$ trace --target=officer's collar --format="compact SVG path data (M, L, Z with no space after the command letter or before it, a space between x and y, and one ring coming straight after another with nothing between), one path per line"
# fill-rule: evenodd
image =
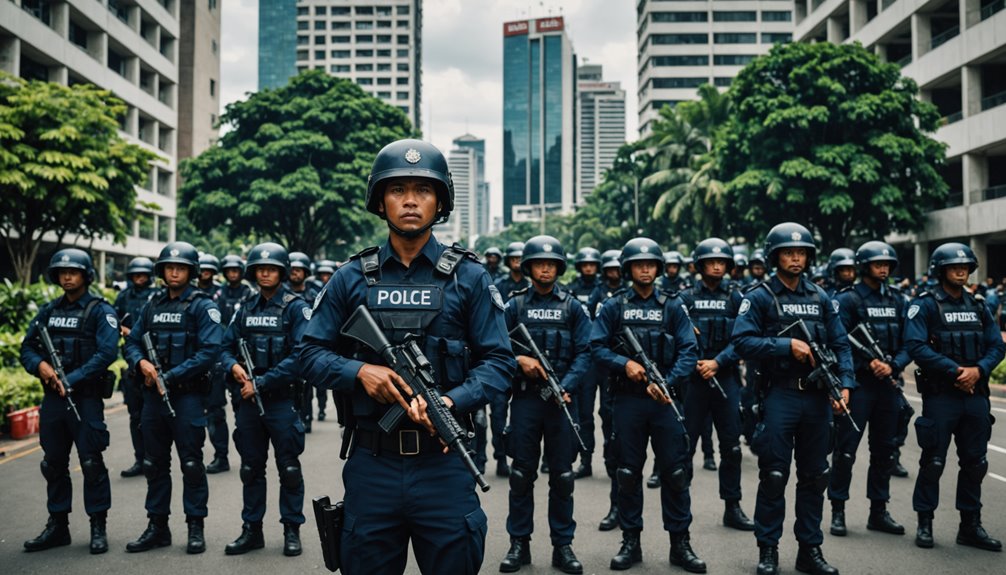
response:
M944 288L942 282L938 282L936 286L931 291L936 299L939 301L962 301L966 298L965 294L969 293L965 287L961 287L961 298L953 298Z
M257 297L254 299L255 307L265 307L270 303L275 301L277 302L281 302L284 295L288 293L295 293L282 283L281 283L271 298L267 300L262 294L260 290L257 294Z
M729 281L724 275L714 289L710 289L704 281L698 281L694 284L698 286L700 291L712 293L719 292L724 292L729 293Z
M878 289L875 290L868 285L865 281L861 280L854 284L853 288L862 296L866 296L875 293L881 296L885 296L889 294L890 290L886 283L881 283Z
M636 290L631 286L628 287L629 299L630 301L635 300L645 301L654 300L659 296L660 290L654 284L654 288L651 293L649 297L644 297Z
M442 251L441 245L432 232L426 243L417 255L417 258L421 256L426 258L431 266L438 260ZM390 258L405 267L397 253L393 249L389 240L382 245L378 253L380 264L383 267Z
M780 280L776 274L774 274L769 281L769 285L774 293L779 294L785 291L789 291L789 288ZM810 281L801 275L798 279L796 287L793 292L798 294L802 294L808 291L810 287L806 284Z
M59 296L56 306L60 308L81 307L85 307L88 302L95 297L89 290L85 290L84 294L74 302L71 302L66 296L65 292Z
M545 294L542 294L537 291L532 283L527 292L531 300L549 300L554 298L561 301L565 299L566 295L564 291L560 289L560 288L557 282L553 284L551 291Z
M188 283L177 299L180 300L184 300L190 295L192 291L198 289L192 283ZM171 301L170 289L166 285L162 292L161 297L162 301Z

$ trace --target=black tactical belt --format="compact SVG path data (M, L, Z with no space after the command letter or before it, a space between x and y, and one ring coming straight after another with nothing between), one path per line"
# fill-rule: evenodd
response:
M354 440L357 446L368 449L375 454L384 455L393 455L410 456L434 454L439 454L443 452L443 445L434 437L424 430L406 429L400 429L391 434L386 434L382 432L357 429L354 436Z
M805 377L798 377L800 378L777 379L770 379L770 387L778 387L788 389L792 389L800 391L823 391L819 384L811 381Z

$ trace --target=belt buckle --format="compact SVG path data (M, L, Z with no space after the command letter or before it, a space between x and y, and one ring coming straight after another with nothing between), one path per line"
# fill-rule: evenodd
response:
M800 391L804 391L807 389L806 384L806 379L802 377L798 378L797 379L797 389Z
M399 455L410 456L418 455L420 452L420 447L419 442L420 438L418 430L411 430L407 429L405 430L399 430ZM404 446L406 434L410 434L414 436L415 446L415 451L407 451Z

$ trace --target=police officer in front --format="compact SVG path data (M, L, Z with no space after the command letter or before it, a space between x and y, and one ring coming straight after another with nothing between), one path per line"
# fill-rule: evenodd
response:
M977 258L968 246L958 243L948 243L937 247L930 259L930 268L939 283L934 289L921 291L908 308L904 334L905 345L909 355L919 367L916 374L917 385L923 399L922 416L915 420L916 435L922 452L913 498L913 508L918 513L917 546L924 548L934 547L933 520L939 497L939 480L947 464L947 454L951 438L955 440L960 469L957 478L956 502L961 518L956 540L958 544L999 552L1003 545L987 533L981 523L981 483L988 470L987 449L994 419L990 412L989 374L1003 360L1006 347L987 307L965 289L969 277L978 267Z
M897 386L900 374L911 361L902 343L902 333L906 308L904 299L898 291L887 285L889 277L899 262L893 247L880 241L869 241L859 247L854 256L860 275L860 282L840 290L836 298L840 305L840 317L847 332L861 344L866 344L865 337L858 333L857 326L868 326L858 329L868 329L889 361L874 359L860 348L854 348L853 355L857 386L850 394L851 417L862 431L868 423L870 457L867 475L867 497L870 501L870 512L867 524L869 530L901 535L905 533L905 528L894 520L887 509L890 493L889 487L899 422L905 400ZM836 445L832 458L832 472L828 492L832 510L831 535L846 536L845 503L848 499L853 467L862 434L854 429L846 417L836 420Z
M183 504L188 530L187 553L194 554L205 552L204 519L207 515L208 485L203 459L206 421L203 398L209 392L211 372L219 357L223 331L220 310L207 294L189 283L198 274L198 252L190 243L177 241L163 247L155 266L155 272L166 286L144 307L125 344L126 361L144 379L144 404L141 424L145 452L143 466L148 486L145 506L149 520L148 526L138 539L127 544L127 552L140 552L171 545L171 533L168 524L172 486L170 471L172 442L177 450L182 474ZM148 333L162 371L158 372L147 352L143 337ZM166 404L158 378L166 385L170 400Z
M642 479L648 441L652 443L661 478L661 506L664 529L670 533L670 563L696 573L706 573L706 565L694 553L690 544L689 528L692 520L689 487L692 476L688 437L683 423L677 419L666 398L655 383L649 380L642 364L627 356L619 341L623 327L630 328L649 357L672 386L683 384L695 368L697 355L695 336L683 302L674 294L659 291L655 287L663 261L659 245L649 238L637 237L626 243L621 254L623 274L632 280L632 288L615 295L602 305L592 329L591 346L595 363L612 373L614 398L613 433L617 452L618 518L623 534L621 548L610 563L611 570L624 570L642 561L641 539L643 500Z
M128 337L131 328L140 314L140 310L157 291L153 285L153 261L145 257L138 257L131 260L127 266L126 274L130 285L120 292L116 298L114 305L118 318L120 332L123 337ZM120 386L129 416L129 426L134 455L134 465L119 472L123 478L135 477L142 474L143 443L140 425L143 395L135 372L127 368L120 380Z
M284 554L291 557L302 554L298 528L306 521L303 514L304 484L299 456L304 451L305 435L303 424L294 407L294 399L302 384L295 347L300 341L311 315L310 305L282 284L289 266L287 250L279 244L267 242L255 246L249 254L245 273L248 279L256 282L259 292L238 310L224 337L221 363L224 369L240 387L241 400L235 416L235 445L241 457L240 477L243 484L242 534L226 547L225 554L236 555L264 547L262 524L266 509L266 471L269 443L273 443L280 480L280 515L284 528ZM242 339L256 371L250 374L239 349Z
M71 544L68 516L72 509L72 489L69 464L70 449L76 445L84 484L84 507L91 521L90 554L107 552L106 517L111 504L110 484L102 453L109 445L109 433L103 417L103 397L110 391L113 375L107 369L116 358L119 333L115 310L103 299L87 292L95 274L90 256L83 250L71 248L57 251L51 258L47 271L48 279L62 288L63 295L44 305L30 324L20 349L20 361L25 370L41 380L45 392L40 411L40 442L43 452L41 472L46 481L49 521L40 536L23 543L27 553ZM57 374L55 360L49 355L41 336L41 327L45 327L62 364L65 381Z
M518 370L512 386L513 394L510 409L510 430L507 441L514 460L511 468L507 530L511 538L511 546L500 566L500 572L514 572L531 562L530 537L533 531L534 500L533 491L543 438L549 473L548 517L553 550L552 565L567 573L583 573L583 568L571 548L576 525L573 515L574 474L572 470L575 437L573 428L553 399L544 397L541 392L547 376L540 362L516 346ZM569 410L574 408L571 397L577 393L580 381L588 371L590 363L590 321L580 302L568 292L558 287L556 281L566 271L566 258L561 244L556 238L542 235L531 238L525 245L521 265L524 275L531 278L532 287L515 293L507 304L505 316L508 330L522 323L554 369Z
M739 359L730 341L733 325L742 299L736 285L726 278L736 260L731 245L719 238L707 238L696 246L694 258L702 280L679 294L687 307L694 326L699 347L699 358L695 371L689 380L684 409L684 414L691 444L690 451L693 456L707 418L711 416L720 443L721 461L719 468L719 494L726 504L722 522L725 526L744 531L753 531L754 525L740 507L741 493L741 453L740 440L741 424L738 406L740 402L740 385L737 370ZM721 389L714 388L713 378Z
M814 258L816 246L809 231L802 225L789 222L776 225L768 233L765 244L766 259L776 270L775 275L747 293L738 312L732 340L741 359L758 362L762 371L755 381L761 398L762 428L752 440L752 449L759 457L759 482L755 513L755 535L760 551L757 574L773 575L779 572L778 547L785 515L785 491L794 455L796 462L796 519L794 530L799 546L796 564L797 571L822 575L839 573L824 560L820 545L824 541L821 527L824 491L828 485L830 472L827 457L831 449L832 412L841 408L816 381L808 379L816 365L807 337L794 323L802 320L814 344L830 349L836 354L843 401L847 403L849 390L855 386L849 344L838 313L838 303L802 275Z
M377 355L356 348L339 332L354 309L365 304L393 344L414 337L430 362L446 405L462 420L487 403L489 394L505 395L515 364L503 316L504 303L475 254L458 247L441 245L430 232L433 224L445 222L453 208L453 185L444 155L432 145L418 140L399 140L384 147L375 159L368 186L366 209L386 220L390 231L387 244L363 250L337 271L315 303L313 317L304 336L299 355L303 377L320 388L335 389L346 425L348 459L343 468L345 522L341 537L343 574L403 573L407 563L409 539L422 573L477 573L482 564L487 521L475 491L473 479L455 453L444 453L442 444L430 434L426 406ZM383 433L376 423L394 402L408 409L408 416L392 434Z

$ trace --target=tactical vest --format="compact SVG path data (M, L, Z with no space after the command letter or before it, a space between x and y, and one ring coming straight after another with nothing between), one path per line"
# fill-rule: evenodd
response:
M91 317L93 309L105 300L101 298L94 298L82 309L76 305L71 308L55 307L62 298L50 303L47 310L39 320L41 324L46 326L55 349L59 355L66 373L69 373L85 364L97 351L96 330L95 321Z
M796 321L802 319L806 325L813 341L823 345L828 343L824 306L827 302L822 297L816 286L801 278L805 293L801 294L784 289L781 295L777 296L768 283L760 284L771 294L773 302L768 311L768 319L766 329L768 337L775 337ZM808 376L812 370L810 364L795 361L790 354L786 357L764 362L763 367L771 377L788 380ZM792 327L782 336L807 341L805 334L798 327Z
M930 333L930 341L937 352L949 358L962 367L973 367L986 353L984 338L984 322L985 306L966 291L959 302L955 302L945 295L927 294L935 298L940 322Z
M667 304L670 299L666 294L657 292L652 297L656 298L659 307L641 307L633 303L629 298L635 291L627 290L618 297L617 315L618 321L614 333L616 339L620 336L623 326L629 326L642 346L643 350L656 365L661 372L666 372L673 366L676 354L676 341L667 328ZM620 373L619 378L624 380L624 373Z
M869 304L854 287L846 287L841 293L851 293L859 321L868 323L877 342L885 354L894 357L902 346L902 335L903 299L889 288L885 288L879 298L872 298Z
M256 368L255 375L260 375L276 366L293 353L293 346L289 336L291 332L290 322L286 318L285 311L289 304L301 296L287 292L281 297L279 302L272 300L268 301L264 308L259 307L253 312L249 311L250 305L238 310L236 319L238 323L240 336L245 339Z
M725 283L720 286L728 289L724 290L719 288L711 292L704 289L702 285L698 284L691 289L692 303L689 309L689 314L693 324L698 331L697 338L702 356L701 359L713 359L729 344L737 312L733 303L731 286Z
M198 326L188 312L189 305L198 298L209 298L207 294L197 289L192 289L186 298L153 301L146 309L144 324L145 330L150 333L163 369L168 371L197 353Z
M538 348L546 357L560 379L564 377L572 365L575 354L575 344L570 326L574 305L579 305L578 301L569 294L560 290L556 292L559 301L551 300L544 307L540 303L533 305L528 301L531 297L530 290L523 290L515 295L510 304L516 306L517 321L524 324ZM518 372L518 379L523 379Z
M582 304L587 304L594 290L599 283L596 278L593 282L587 283L582 276L578 276L574 281L569 284L568 291L574 295Z
M215 300L220 308L222 319L222 324L225 326L229 325L234 314L240 309L242 301L254 294L253 290L244 284L240 284L236 290L229 285L224 286L216 293Z
M132 327L139 316L143 307L158 291L153 288L148 286L141 290L137 290L134 286L123 291L116 305L116 310L121 321L128 313L130 317L121 322L127 327Z

